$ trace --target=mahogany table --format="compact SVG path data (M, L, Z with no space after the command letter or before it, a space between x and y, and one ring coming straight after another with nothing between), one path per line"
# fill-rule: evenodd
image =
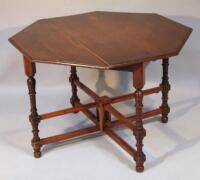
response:
M168 103L168 93L170 89L170 85L168 79L168 73L169 57L177 56L191 33L192 29L157 14L133 13L105 12L92 12L83 14L70 16L39 20L28 27L8 40L24 55L24 61L25 73L28 78L27 82L29 91L31 112L29 118L32 125L33 133L32 145L34 150L34 156L38 159L41 155L41 147L47 144L70 139L92 133L102 131L110 137L134 158L136 165L136 170L141 173L144 169L143 165L146 159L143 149L143 139L146 134L143 124L143 119L161 114L161 122L165 124L168 120L168 114L170 110ZM71 74L69 79L72 89L72 96L70 100L72 107L44 114L38 114L36 106L36 100L35 81L34 76L36 72L36 63L57 64L71 66ZM79 80L76 69L77 66L80 67L110 70L116 70L131 71L133 74L133 86L136 92L128 94L110 98L106 96L100 97ZM86 115L88 119L94 123L94 126L55 136L43 138L39 138L39 131L38 127L40 122L54 117L76 112L81 112ZM149 89L143 90L145 73L144 64L151 61L159 60L162 59L163 75L161 84L157 87ZM144 96L160 92L162 93L162 105L156 109L144 113L142 101ZM136 114L130 117L126 117L114 108L112 104L131 99L135 99L135 104ZM136 141L136 148L132 147L114 132L113 128L122 125L130 129L135 137ZM93 99L93 102L86 104L82 104L77 94L77 87L81 89ZM96 108L98 113L92 113L90 108ZM115 120L111 119L111 113L117 119Z

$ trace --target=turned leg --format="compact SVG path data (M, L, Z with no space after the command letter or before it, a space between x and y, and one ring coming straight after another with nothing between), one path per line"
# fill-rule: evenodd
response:
M30 123L31 121L32 128L33 138L31 142L32 142L32 144L34 152L34 157L37 158L41 157L41 150L40 152L41 146L39 134L39 131L38 126L39 126L40 118L38 115L36 105L36 95L35 86L36 82L34 78L34 76L36 72L35 63L30 62L27 58L24 58L24 61L25 73L27 76L28 77L27 82L29 94L30 100L30 104L31 110L30 108L31 113L29 117Z
M163 68L163 72L162 83L161 82L160 86L162 90L162 103L161 107L162 113L161 122L163 123L167 123L168 121L168 115L170 111L170 108L168 104L168 93L170 89L170 87L168 73L169 59L167 58L168 59L163 59L162 64Z
M145 154L144 154L142 149L143 147L143 138L145 137L146 133L145 129L143 127L142 117L142 113L143 103L142 104L143 98L143 93L142 89L144 85L145 82L144 77L144 64L142 63L134 66L133 71L133 85L136 90L135 93L135 99L136 117L136 130L135 128L133 135L134 133L137 142L136 143L136 152L134 156L134 160L136 161L136 171L139 172L143 172L144 168L144 165L143 165L146 159Z
M70 101L73 107L74 106L75 106L77 102L78 104L80 101L79 97L78 99L77 91L77 87L75 83L74 82L79 79L77 75L76 67L75 66L71 66L71 74L69 80L71 84L72 90L72 95L70 99Z

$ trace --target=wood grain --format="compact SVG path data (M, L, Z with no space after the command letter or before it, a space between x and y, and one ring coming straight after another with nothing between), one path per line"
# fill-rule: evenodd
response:
M181 24L164 17L157 14L106 12L91 12L77 15L39 20L9 39L11 43L34 62L59 64L106 69L113 69L123 67L125 67L143 62L160 59L177 55L186 41L192 31L192 29Z

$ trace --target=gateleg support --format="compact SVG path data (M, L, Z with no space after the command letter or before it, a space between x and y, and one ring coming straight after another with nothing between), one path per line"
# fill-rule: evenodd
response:
M144 170L144 163L146 159L146 157L144 153L143 152L143 139L146 135L146 132L143 126L142 118L143 110L143 92L142 88L144 87L145 81L145 77L144 73L145 73L144 65L145 64L142 63L134 65L133 70L133 85L136 90L135 91L135 100L136 118L136 126L134 131L133 132L134 136L135 134L136 142L136 152L134 155L134 159L136 162L136 171L139 172L143 172Z
M24 67L26 76L28 77L27 82L29 95L30 101L30 110L31 112L29 118L30 122L32 126L32 130L33 136L31 143L33 147L34 153L34 157L36 158L40 158L41 156L41 141L39 135L39 129L38 127L40 122L40 118L37 112L36 103L36 92L35 88L36 84L36 81L34 77L36 73L36 68L35 63L31 62L28 58L24 57Z
M71 74L70 75L69 80L71 84L72 91L72 95L70 99L70 103L71 103L73 107L78 103L80 103L80 100L77 93L77 85L75 83L76 80L79 80L77 73L76 66L71 66L71 72L70 70Z
M161 121L163 123L167 123L168 121L168 115L170 111L170 108L168 104L168 94L170 90L170 86L169 81L168 73L169 59L167 58L162 60L163 72L162 83L160 85L162 93L162 103L161 108L160 106L162 112Z

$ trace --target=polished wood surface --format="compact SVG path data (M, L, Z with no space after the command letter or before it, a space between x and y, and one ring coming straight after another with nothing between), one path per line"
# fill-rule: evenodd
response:
M143 140L146 135L146 131L143 122L144 119L160 115L162 123L167 123L170 110L168 103L168 95L170 88L168 73L169 57L173 56L178 54L190 34L192 29L156 14L123 13L105 12L93 12L84 14L58 18L40 20L30 26L10 39L11 42L21 51L24 56L24 63L25 73L28 78L27 82L30 101L30 114L29 119L31 123L33 136L32 141L34 156L37 158L41 157L41 146L48 144L63 141L87 135L92 133L101 132L106 134L112 139L128 153L132 156L136 163L136 172L143 172L146 159L143 149ZM69 80L71 85L72 93L70 100L72 107L43 114L38 114L36 104L36 81L34 77L36 73L36 63L44 63L70 65L71 69ZM80 81L77 73L76 66L131 71L132 75L134 92L122 95L116 97L100 96ZM39 124L45 120L59 116L66 115L70 113L79 113L83 113L94 125L86 128L61 134L43 138L39 137ZM143 89L145 82L145 65L146 61L156 60L162 58L162 81L159 86L147 89ZM143 97L149 95L153 94L162 92L162 102L160 107L143 113ZM127 117L113 106L113 104L128 100L135 100L135 114ZM130 145L117 134L113 128L117 126L125 126L132 132L133 136L136 140L136 144L135 148ZM78 88L83 91L94 101L83 105L78 96ZM91 108L95 108L96 112L91 111Z
M11 38L10 37L10 42L14 45L26 56L33 62L47 63L71 65L89 67L108 69L125 68L129 68L129 65L137 64L137 63L165 58L177 55L192 31L192 29L181 24L173 21L157 14L133 13L101 12L93 12L70 16L39 20L28 27Z

